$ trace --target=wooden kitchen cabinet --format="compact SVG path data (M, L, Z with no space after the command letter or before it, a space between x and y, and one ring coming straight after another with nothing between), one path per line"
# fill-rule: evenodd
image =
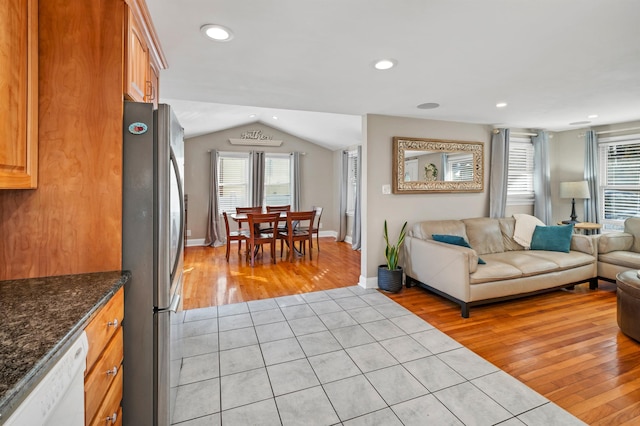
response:
M117 424L121 422L120 417L123 383L122 379L123 347L123 333L121 325L124 317L124 287L117 292L85 329L89 343L89 348L87 356L87 366L85 372L85 424Z
M130 99L139 102L145 102L150 73L149 50L144 36L140 28L140 25L135 17L131 8L128 8L126 28L127 32L126 57L125 94Z
M125 98L139 102L148 102L157 105L159 96L159 77L160 69L166 68L166 62L160 50L158 41L154 38L155 32L145 3L132 0L127 2L126 22L125 71L125 85L124 92Z
M0 10L0 179L0 189L28 189L37 187L38 143L38 0L3 0L3 6Z

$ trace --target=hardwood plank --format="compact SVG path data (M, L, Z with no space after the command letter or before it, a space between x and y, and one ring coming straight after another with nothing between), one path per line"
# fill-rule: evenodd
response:
M592 291L586 285L578 285L572 291L564 290L526 298L472 308L469 319L461 318L459 307L450 301L418 288L404 289L398 294L383 293L569 412L591 425L640 425L640 344L621 333L616 323L616 285L600 280L599 289ZM352 251L348 244L336 243L330 238L322 241L322 251L312 261L297 259L293 264L283 261L271 266L269 252L262 255L260 266L251 269L236 249L227 265L224 258L224 248L209 248L195 247L187 249L185 263L189 269L185 283L186 296L185 307L198 307L293 294L358 284L360 269L360 253Z

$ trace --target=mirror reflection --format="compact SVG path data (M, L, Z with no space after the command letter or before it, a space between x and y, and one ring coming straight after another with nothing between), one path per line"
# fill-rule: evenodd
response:
M437 192L479 192L483 190L483 150L484 144L477 142L469 142L428 139L413 139L394 137L394 193Z

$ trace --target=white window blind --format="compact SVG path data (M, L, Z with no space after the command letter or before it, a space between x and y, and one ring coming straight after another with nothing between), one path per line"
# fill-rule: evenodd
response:
M599 163L600 171L599 175L600 207L603 226L605 230L622 230L624 226L624 220L629 217L640 216L640 139L615 142L600 142L599 147Z
M473 181L473 154L445 154L445 162L446 172L445 170L446 181Z
M265 170L264 205L292 205L292 179L291 154L265 154Z
M220 215L224 210L228 213L235 213L235 208L240 207L249 206L249 157L248 153L220 153L218 160L218 178L219 210Z
M534 160L534 154L533 145L530 138L510 138L509 143L509 159L508 176L507 199L507 204L512 205L520 205L533 204L534 198L533 182Z
M348 172L347 199L347 203L346 210L347 214L353 214L355 210L355 203L357 192L358 173L357 168L358 160L357 155L357 151L350 151L348 154Z

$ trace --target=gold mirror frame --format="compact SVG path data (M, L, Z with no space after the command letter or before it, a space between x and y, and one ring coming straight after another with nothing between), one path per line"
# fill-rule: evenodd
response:
M397 137L393 137L393 194L429 193L436 192L482 192L484 188L484 143L449 140ZM473 165L473 176L471 180L465 181L444 181L440 180L428 181L405 181L405 155L407 151L423 151L433 153L472 153Z

